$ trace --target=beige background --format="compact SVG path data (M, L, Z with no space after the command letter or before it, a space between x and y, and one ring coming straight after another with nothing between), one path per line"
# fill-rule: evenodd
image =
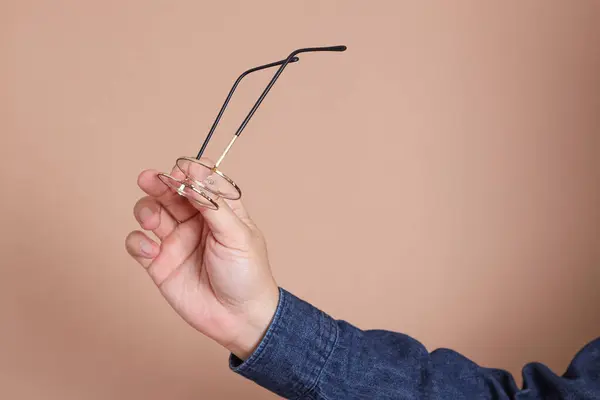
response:
M347 53L308 55L287 69L222 167L244 189L246 203L267 236L278 283L334 315L365 328L392 329L414 336L431 349L450 346L482 365L509 369L520 380L520 368L528 361L542 361L561 374L577 349L600 334L600 74L600 3L593 1L408 2L404 1L5 1L0 2L1 56L0 77L2 212L0 302L0 397L8 399L168 399L274 398L268 393L228 371L227 353L188 327L168 307L146 275L124 252L124 236L136 226L131 210L140 193L135 176L144 168L169 169L177 156L195 154L234 78L244 69L281 58L297 47L347 44ZM215 158L270 76L267 72L244 83L207 154Z

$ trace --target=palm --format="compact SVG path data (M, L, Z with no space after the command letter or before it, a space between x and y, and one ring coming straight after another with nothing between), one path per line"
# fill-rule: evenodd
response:
M163 242L159 256L153 262L150 267L164 297L178 313L191 325L211 337L222 337L226 332L231 332L234 321L228 308L235 302L236 294L229 284L224 284L223 275L228 274L246 262L242 254L238 254L218 242L212 234L206 222L198 214L180 225Z

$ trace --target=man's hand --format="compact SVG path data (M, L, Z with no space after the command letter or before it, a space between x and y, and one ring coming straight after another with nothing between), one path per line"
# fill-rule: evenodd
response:
M173 192L158 179L156 171L146 170L139 175L138 184L148 196L141 198L134 207L134 214L143 229L152 231L159 240L160 245L140 231L131 232L126 239L126 247L131 256L143 266L156 284L164 297L179 315L194 328L222 345L238 357L244 360L252 353L264 335L276 310L279 297L279 289L271 274L265 240L250 218L240 201L229 201L219 200L219 210L195 207L193 203ZM178 170L174 170L171 175L181 180L183 174Z

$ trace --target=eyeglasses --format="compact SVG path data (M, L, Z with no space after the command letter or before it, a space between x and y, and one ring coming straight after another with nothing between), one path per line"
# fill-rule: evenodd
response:
M241 198L242 192L235 182L221 171L219 167L237 139L245 128L287 65L299 61L298 54L312 52L342 52L346 50L346 46L339 46L304 48L293 51L286 59L249 69L239 76L232 87L196 157L181 157L176 160L176 166L186 178L180 180L166 173L159 173L158 177L166 185L179 194L202 206L217 210L219 207L217 202L219 198L234 200ZM217 160L212 166L201 160L202 156L216 129L220 120L238 85L246 76L254 72L274 67L280 66L254 105L240 125L231 140Z

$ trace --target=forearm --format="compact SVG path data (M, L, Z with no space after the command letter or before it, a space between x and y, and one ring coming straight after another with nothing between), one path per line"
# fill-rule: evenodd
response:
M286 398L341 398L345 399L364 398L419 398L421 394L436 387L437 383L427 371L431 367L430 356L421 344L408 336L388 331L363 331L343 321L339 321L286 291L281 289L280 300L271 325L255 352L245 362L232 355L230 362L233 370L262 386Z
M499 399L513 398L519 390L510 374L501 370L483 368L452 350L440 349L429 353L422 344L410 337L399 333L380 330L363 331L350 324L335 319L286 291L281 289L280 300L273 320L257 349L244 362L233 355L230 360L231 369L264 387L286 398L337 399L419 399L423 398L438 399L456 398ZM559 377L540 364L529 364L524 371L526 390L520 391L536 398L548 390L558 394L576 385L579 391L593 393L599 391L598 378L600 374L600 341L589 345L571 365L579 367L568 377Z
M274 317L264 337L252 355L244 361L232 354L230 361L231 368L236 372L264 387L286 398L300 398L316 386L324 367L330 358L338 338L338 329L336 321L324 313L281 288L278 303Z

